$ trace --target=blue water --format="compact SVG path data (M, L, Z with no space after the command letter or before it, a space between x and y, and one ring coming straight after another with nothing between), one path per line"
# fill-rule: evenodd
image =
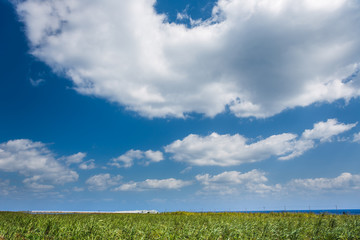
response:
M247 213L280 213L284 212L291 213L305 213L324 214L341 214L356 215L360 215L360 209L325 209L323 210L278 210L260 211L240 211L238 212Z

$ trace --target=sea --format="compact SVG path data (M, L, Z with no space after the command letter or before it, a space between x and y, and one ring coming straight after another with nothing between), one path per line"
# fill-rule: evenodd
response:
M342 215L340 214L355 215L360 215L360 209L318 209L316 210L273 210L253 211L238 211L236 212L247 213L282 213L286 212L287 213L305 213L324 214L335 214Z

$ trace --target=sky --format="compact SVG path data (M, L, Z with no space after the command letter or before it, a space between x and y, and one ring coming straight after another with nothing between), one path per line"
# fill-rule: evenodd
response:
M313 209L359 209L360 188L360 2L356 0L220 0L216 1L194 0L135 0L131 1L29 0L0 0L0 210L35 210L114 211L148 209L163 211L227 211Z

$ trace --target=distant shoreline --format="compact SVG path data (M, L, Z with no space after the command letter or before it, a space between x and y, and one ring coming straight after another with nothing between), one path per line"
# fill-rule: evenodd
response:
M360 209L317 209L311 210L260 210L238 211L185 211L183 212L204 213L222 213L226 212L235 213L304 213L325 214L335 214L339 215L343 214L354 215L360 215ZM160 212L156 210L143 210L121 211L69 211L47 210L33 210L29 211L0 211L1 212L21 212L33 214L147 214L170 213L181 212L183 211L164 212Z
M315 210L310 209L308 210L258 210L252 211L254 210L246 211L226 211L229 212L250 213L305 213L324 214L343 214L356 215L360 215L360 209L313 209ZM217 212L227 212L225 211L214 211Z
M143 210L123 211L67 211L49 210L50 211L42 210L33 210L31 211L17 211L19 212L23 212L33 214L155 214L159 213L158 211L154 210Z

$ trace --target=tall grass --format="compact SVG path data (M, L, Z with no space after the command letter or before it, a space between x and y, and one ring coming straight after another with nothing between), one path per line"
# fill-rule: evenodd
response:
M51 215L40 215L21 213L10 213L2 212L0 216L0 239L315 239L360 239L360 216L344 215L322 215L298 213L271 213L267 214L253 213L192 213L182 212L158 214L85 214Z

